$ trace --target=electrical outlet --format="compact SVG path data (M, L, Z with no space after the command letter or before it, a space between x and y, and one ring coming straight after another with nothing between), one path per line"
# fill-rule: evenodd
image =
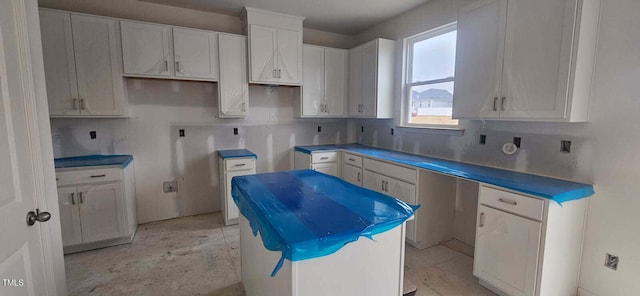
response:
M90 131L90 139L96 139L97 137L97 132L95 131Z
M606 255L605 262L604 266L613 270L617 270L618 265L619 261L619 257L614 255L609 254L607 253Z
M364 131L364 126L361 126L361 133L365 132Z
M185 130L183 129L179 129L179 137L185 137Z
M484 145L486 144L486 140L487 136L485 134L481 134L480 136L479 143L480 145Z
M238 135L238 128L233 128L233 133L234 135Z
M322 127L321 126L317 126L317 131L319 134L322 130Z
M521 137L514 137L513 140L513 144L518 148L522 147L521 146Z
M572 142L568 140L561 140L561 152L569 154L571 152L571 148Z
M391 132L390 130L391 135L394 135L394 128L391 128Z
M175 180L171 181L163 182L163 191L164 193L177 192L178 190L177 182L178 181Z

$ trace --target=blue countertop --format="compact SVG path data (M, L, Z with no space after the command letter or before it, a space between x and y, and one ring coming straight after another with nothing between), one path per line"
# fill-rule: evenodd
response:
M89 155L87 156L83 156L62 158L58 158L54 159L55 168L68 168L79 167L102 166L112 166L117 165L126 168L133 160L133 155Z
M472 164L437 158L412 154L357 144L296 146L294 150L309 154L315 151L338 150L343 150L419 168L501 187L527 194L552 200L559 203L591 196L594 192L593 185L529 174Z
M362 236L369 238L398 226L412 216L418 206L410 206L399 200L349 183L339 178L310 170L296 170L234 177L231 182L231 194L241 213L249 222L255 236L259 232L265 248L272 251L282 251L282 256L272 273L274 277L285 259L294 261L320 257L334 253L346 244L356 241Z
M229 158L252 157L257 158L257 155L250 151L251 150L243 149L232 149L228 150L218 150L218 155L219 157L224 159Z

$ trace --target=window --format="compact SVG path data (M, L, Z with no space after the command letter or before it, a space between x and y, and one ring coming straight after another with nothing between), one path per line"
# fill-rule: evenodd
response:
M406 126L444 128L457 128L458 120L452 119L456 44L456 24L454 23L405 39L406 61L405 69L406 73L403 115L403 124Z

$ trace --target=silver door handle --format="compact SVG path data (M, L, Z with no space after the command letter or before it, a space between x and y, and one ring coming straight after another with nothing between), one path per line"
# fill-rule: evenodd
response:
M281 69L278 69L278 77L276 78L281 78Z
M38 208L36 211L31 211L27 213L27 217L26 222L28 226L32 226L37 222L45 222L50 220L51 216L52 215L48 212L44 211L45 212L40 212Z
M493 111L498 111L497 109L497 105L498 97L494 97L493 106Z
M182 73L183 71L182 69L181 71L180 62L178 61L174 62L176 63L176 71Z
M84 201L83 192L80 192L79 195L79 200L81 204L85 202Z
M85 110L85 102L83 98L80 98L80 110Z
M324 160L326 160L330 158L328 157L322 157L319 159Z
M168 60L164 60L165 70L166 71L168 72L169 71Z
M389 188L389 186L388 188L389 182L387 181L385 181L385 191L388 192Z
M381 190L384 191L385 191L384 188L384 180L382 180L381 183Z
M504 107L505 103L506 97L502 97L501 100L501 111L505 111L505 105Z
M74 98L72 99L73 103L74 110L79 110L78 99Z
M103 174L99 175L91 175L90 178L99 178L106 177L106 174Z
M361 174L359 171L357 174L357 180L359 183Z
M241 167L247 165L243 163L244 164L235 164L234 167Z
M75 199L75 193L71 193L71 197L72 205L75 205L76 204Z
M482 212L480 213L479 222L479 227L484 227L484 213Z
M277 78L277 70L274 69L272 74L273 78Z
M245 112L246 110L246 102L243 102L242 105L242 111Z
M503 198L499 198L498 201L504 203L512 205L514 205L514 206L518 204L516 201L504 199Z
M354 158L350 158L347 160L355 162L355 159Z

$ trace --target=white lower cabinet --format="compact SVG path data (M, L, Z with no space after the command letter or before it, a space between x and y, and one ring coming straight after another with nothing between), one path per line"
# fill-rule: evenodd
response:
M133 164L124 169L108 169L112 174L106 173L104 169L80 169L56 171L58 182L58 195L64 252L70 253L131 242L137 226L135 203L135 194L133 172ZM115 171L120 177L116 180L109 180ZM93 179L89 181L66 181L69 180L81 180L86 177Z
M298 170L301 169L310 169L324 173L330 175L336 176L340 176L338 165L339 154L335 151L324 151L312 152L311 154L307 154L299 151L295 151L294 158L294 169Z
M219 161L219 168L221 187L220 185L221 204L225 225L238 224L239 210L236 205L231 194L231 182L233 177L254 174L256 174L255 157L251 156L249 157L227 158L226 159L220 158Z
M362 186L362 178L363 180L362 172L362 168L361 168L347 164L344 164L343 167L342 174L342 178L347 181L355 185Z

